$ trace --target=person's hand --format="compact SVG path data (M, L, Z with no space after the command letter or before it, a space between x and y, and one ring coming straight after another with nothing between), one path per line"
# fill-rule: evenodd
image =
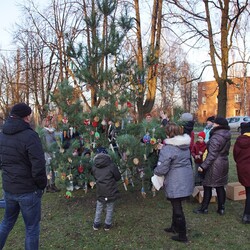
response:
M203 172L203 168L199 167L198 168L198 172Z
M160 117L163 119L167 119L167 117L163 111L160 111Z
M160 150L161 150L164 144L160 143L157 144L157 149Z

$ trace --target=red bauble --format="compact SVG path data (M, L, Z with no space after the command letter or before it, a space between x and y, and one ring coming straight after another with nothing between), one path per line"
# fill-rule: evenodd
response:
M90 121L91 120L88 119L84 120L83 124L84 122L84 126L85 124L86 126L90 125Z
M84 172L84 168L81 164L79 167L78 165L78 173L80 173L80 174Z
M92 121L92 125L93 127L97 127L98 126L98 122L94 121Z

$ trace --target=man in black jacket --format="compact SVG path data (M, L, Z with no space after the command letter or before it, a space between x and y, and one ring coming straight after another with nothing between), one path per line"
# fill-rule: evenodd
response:
M2 181L6 206L3 220L0 225L0 250L4 247L6 241L9 233L12 229L18 217L20 210L24 220L26 230L25 245L25 250L35 250L39 248L40 223L41 217L41 201L43 190L46 186L47 182L44 154L39 136L30 126L31 116L31 108L24 103L17 103L11 110L10 115L3 126L3 130L0 134L0 167L2 170Z

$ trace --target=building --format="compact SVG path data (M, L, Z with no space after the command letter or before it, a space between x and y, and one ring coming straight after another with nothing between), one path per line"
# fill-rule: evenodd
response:
M245 115L250 115L250 76L245 78L236 78L232 79L235 84L228 85L227 92L227 109L226 117ZM207 81L198 83L198 107L197 118L199 123L205 123L208 116L217 115L218 103L217 94L218 96L218 84L214 81Z

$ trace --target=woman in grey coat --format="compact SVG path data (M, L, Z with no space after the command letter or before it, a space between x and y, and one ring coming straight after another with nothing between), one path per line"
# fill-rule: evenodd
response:
M164 186L165 194L167 198L171 202L173 210L172 220L172 224L170 228L163 229L167 232L178 233L178 235L172 237L173 240L184 242L187 242L186 229L186 223L184 213L182 207L182 200L188 197L192 194L193 190L193 172L190 159L190 152L189 148L191 139L189 135L183 133L183 128L171 122L167 124L166 131L167 139L164 140L164 145L161 150L159 156L158 162L156 167L154 170L154 174L160 176L164 176Z
M226 119L222 117L215 117L213 128L210 133L210 138L207 144L208 153L206 158L198 170L205 173L203 184L204 190L204 195L202 203L200 208L194 210L194 213L203 214L208 213L208 206L210 202L212 195L212 188L215 188L217 193L218 207L217 211L220 215L224 215L225 211L225 206L226 194L224 186L228 183L228 177L229 163L228 158L231 142L231 135L230 128Z

